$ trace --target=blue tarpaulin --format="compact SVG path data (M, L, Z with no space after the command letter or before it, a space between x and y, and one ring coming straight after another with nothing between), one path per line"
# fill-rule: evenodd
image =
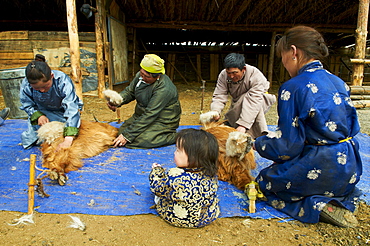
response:
M84 165L80 170L71 172L67 175L69 179L65 186L60 186L55 182L46 177L43 181L45 192L51 196L47 198L35 194L35 210L41 213L51 213L60 214L75 213L99 215L119 215L156 214L156 210L150 208L154 203L154 195L150 192L148 176L153 162L162 164L166 168L174 167L173 154L175 150L175 145L147 150L120 148L112 148L95 157L84 159ZM6 120L4 125L0 127L0 210L27 212L28 205L29 160L31 154L36 154L37 158L36 165L41 169L41 151L37 146L25 151L20 144L20 134L27 128L26 120ZM287 218L285 214L278 211L263 202L257 202L257 212L252 214L248 213L248 199L244 193L226 182L220 181L219 190L221 213L220 217L232 217L245 216L255 218L272 218L276 217ZM363 194L361 198L369 204L370 191L369 187L370 183L370 136L360 133L356 137L360 143L362 160L364 165L364 172L358 187L362 190ZM261 158L256 152L257 169L251 173L256 176L259 170L270 165L271 161ZM180 129L187 128L199 128L199 126L181 126ZM110 123L116 127L120 125ZM42 173L37 170L36 175Z

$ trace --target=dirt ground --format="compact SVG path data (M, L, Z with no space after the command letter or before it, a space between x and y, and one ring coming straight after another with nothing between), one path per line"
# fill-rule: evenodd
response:
M18 212L0 211L0 245L40 245L44 246L55 245L275 245L279 246L294 245L365 245L370 244L370 206L360 202L356 215L360 225L356 228L341 228L324 223L312 224L305 224L295 221L281 222L278 218L266 220L260 219L249 219L248 217L220 218L210 225L199 229L186 229L173 227L165 222L155 215L115 216L100 216L80 214L74 214L87 226L84 231L69 227L73 219L66 215L35 213L34 224L20 225L8 225L25 214ZM197 125L202 105L204 113L208 110L215 84L207 85L203 95L200 84L194 83L188 85L176 84L178 88L183 111L181 125ZM81 118L93 121L95 116L99 121L117 121L117 114L108 110L103 99L99 99L91 93L86 93L84 97L85 109ZM370 134L370 108L358 109L358 111L363 133ZM121 107L121 120L127 119L133 112L134 103ZM276 105L267 113L267 121L269 125L277 125ZM0 109L5 107L3 97L0 95ZM270 92L276 94L277 88L274 87Z

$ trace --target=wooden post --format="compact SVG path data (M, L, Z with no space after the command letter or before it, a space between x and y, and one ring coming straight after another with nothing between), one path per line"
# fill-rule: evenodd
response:
M105 79L108 83L108 87L109 89L113 89L113 85L112 83L110 74L112 69L110 65L110 45L108 37L107 17L106 12L106 0L101 0L101 8L99 12L100 12L102 25L102 33L103 43L104 67L109 69L108 70L108 75L105 75Z
M349 60L353 63L358 63L369 64L370 63L370 59L351 59Z
M133 40L132 61L132 77L134 77L137 71L136 70L135 63L136 65L136 41L137 43L136 36L136 28L132 28L133 30Z
M219 70L219 55L217 54L210 54L210 80L213 81L217 81L218 75L220 71Z
M273 74L274 59L275 55L275 46L276 32L274 32L272 33L271 42L270 53L269 57L268 68L268 80L271 84L272 86Z
M180 76L184 81L186 84L189 84L187 80L186 79L176 67L172 62L168 61L167 61L175 70Z
M35 170L36 156L35 154L31 154L30 157L30 169L29 167L30 173L29 177L28 190L28 213L29 215L33 213L34 209L34 202L35 184L36 186L35 177Z
M201 110L199 111L203 112L204 104L205 89L206 81L204 80L202 80L202 87L201 85L202 93L201 106Z
M357 59L363 59L365 58L366 46L367 30L368 22L369 6L369 2L370 0L359 0L358 20L357 24L356 35L356 40L355 53L354 58ZM354 85L361 86L363 81L364 73L364 64L362 63L355 63L353 66L353 72L352 85Z
M80 58L79 41L77 21L76 8L75 0L66 0L67 16L68 28L70 47L70 54L72 74L72 80L75 86L77 96L83 101L82 90L82 75L80 65Z
M173 81L175 80L174 73L174 67L176 59L176 54L170 54L172 53L168 54L167 58L166 75Z
M201 56L202 55L198 54L197 53L196 58L197 72L198 70L201 76L202 69L201 71L202 67Z
M99 98L104 98L103 92L105 89L105 74L104 53L104 45L103 36L102 17L102 13L104 10L101 0L96 0L96 8L97 12L95 14L95 24L96 46L96 62L97 66L98 84L98 94Z

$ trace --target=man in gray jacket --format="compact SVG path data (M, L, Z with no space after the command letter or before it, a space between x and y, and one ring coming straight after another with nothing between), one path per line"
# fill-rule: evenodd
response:
M267 133L268 129L266 123L265 114L276 101L276 96L268 93L270 83L266 78L261 71L254 67L245 63L245 59L242 54L230 53L224 59L224 69L220 72L215 90L214 91L211 106L211 111L215 120L219 120L222 111L228 101L229 94L232 98L231 107L225 115L226 121L225 123L237 129L237 131L249 133L253 138L256 138Z

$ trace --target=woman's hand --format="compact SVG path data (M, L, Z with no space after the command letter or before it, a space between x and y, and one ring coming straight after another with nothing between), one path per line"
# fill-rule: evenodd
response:
M124 138L122 134L121 134L114 140L113 145L113 147L123 147L127 142L128 141Z

